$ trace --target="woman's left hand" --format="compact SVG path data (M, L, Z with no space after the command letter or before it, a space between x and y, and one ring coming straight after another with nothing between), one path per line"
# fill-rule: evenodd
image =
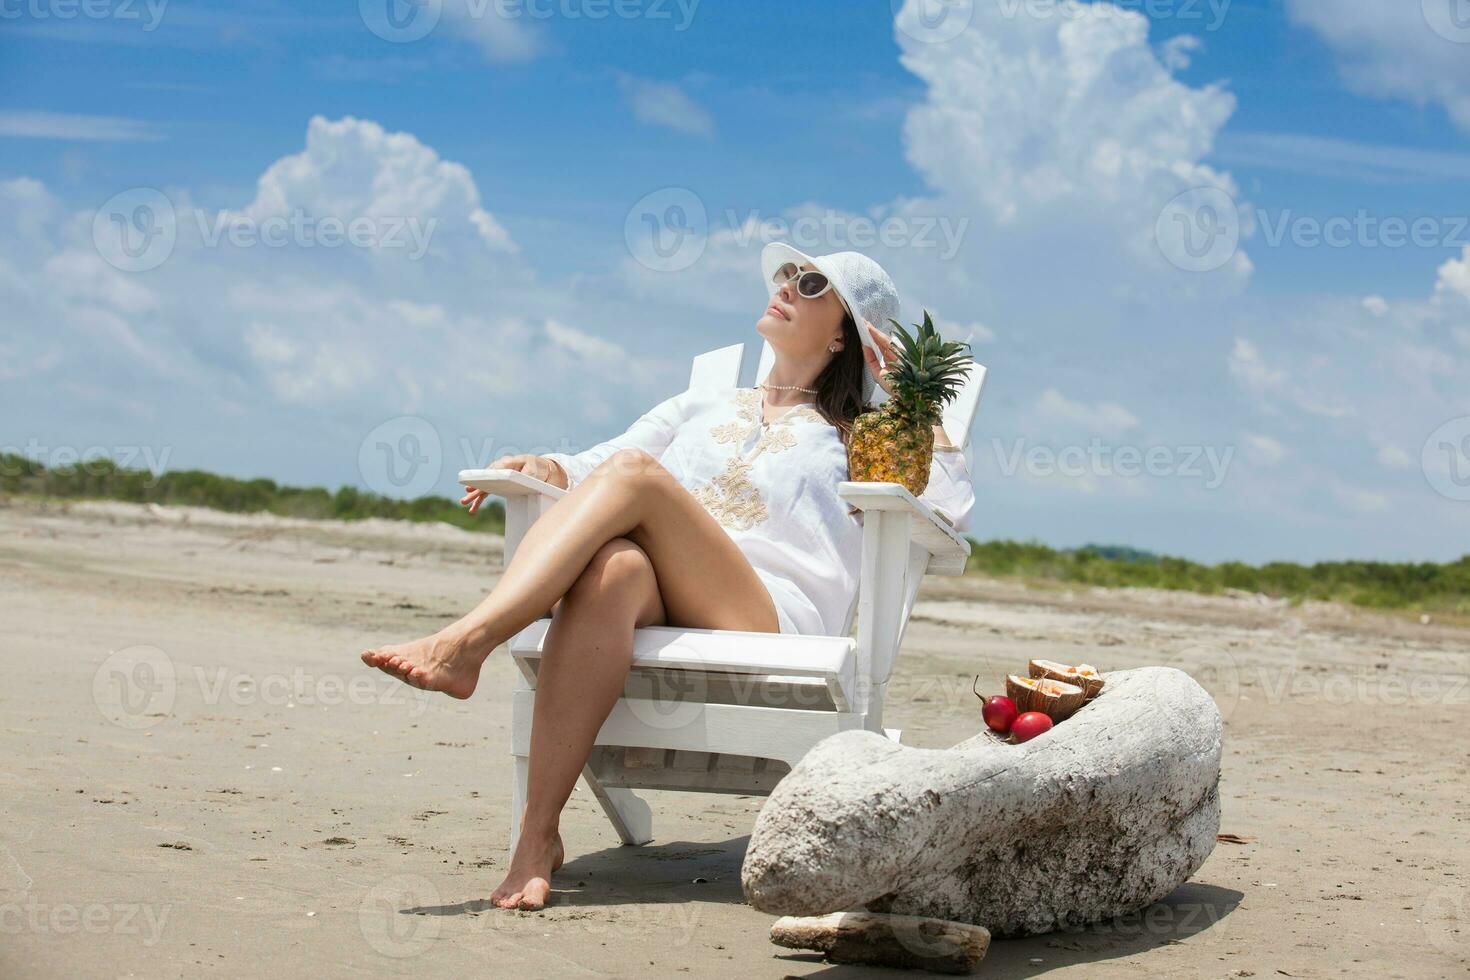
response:
M898 349L890 338L875 327L864 318L861 322L861 328L866 329L882 352L883 362L891 368L898 358ZM881 370L877 354L868 345L863 345L863 354L869 369L876 379L878 384L886 394L892 396L892 382L888 379L888 370Z

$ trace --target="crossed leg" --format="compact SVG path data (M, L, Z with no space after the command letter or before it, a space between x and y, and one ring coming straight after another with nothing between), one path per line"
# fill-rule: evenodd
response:
M496 646L530 623L552 612L538 683L529 762L528 796L520 838L509 872L492 898L503 907L540 908L549 892L550 873L562 862L559 815L591 750L596 735L620 695L631 662L633 629L658 623L699 628L778 632L777 614L769 594L740 549L703 506L652 457L638 450L619 450L544 514L527 532L496 588L469 614L434 635L415 642L364 652L363 661L417 686L467 699L473 693L483 661Z

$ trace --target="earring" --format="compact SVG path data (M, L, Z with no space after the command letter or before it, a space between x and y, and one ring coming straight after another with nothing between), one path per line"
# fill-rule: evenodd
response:
M841 349L835 345L829 345L828 351L835 353Z

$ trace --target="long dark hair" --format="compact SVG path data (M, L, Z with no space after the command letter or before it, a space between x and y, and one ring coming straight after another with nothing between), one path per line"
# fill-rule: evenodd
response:
M828 422L837 428L843 445L847 445L854 419L868 407L861 402L866 369L862 345L854 318L844 310L842 330L845 344L816 378L815 408Z

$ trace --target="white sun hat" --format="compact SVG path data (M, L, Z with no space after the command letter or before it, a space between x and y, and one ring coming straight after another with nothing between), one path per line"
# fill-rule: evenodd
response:
M853 316L861 343L873 351L882 366L882 354L863 322L868 322L886 334L891 329L888 320L899 318L900 306L897 291L891 278L875 260L853 250L818 256L808 255L785 243L772 241L761 252L761 268L769 292L775 292L773 277L782 264L792 263L798 266L808 265L826 275L846 309ZM865 364L862 398L865 405L873 404L873 397L878 388L876 379Z

